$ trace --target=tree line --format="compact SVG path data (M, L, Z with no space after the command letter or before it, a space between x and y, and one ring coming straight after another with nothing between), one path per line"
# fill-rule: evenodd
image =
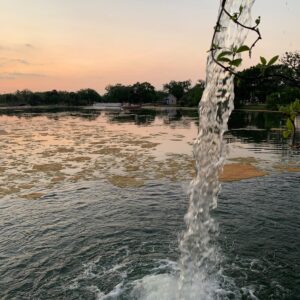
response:
M124 103L142 104L146 103L159 104L164 104L166 97L170 94L174 95L177 100L177 104L185 106L197 106L204 90L204 82L199 80L196 84L192 85L191 80L181 81L174 81L164 84L164 85L162 90L156 90L154 86L148 82L138 82L132 85L127 85L119 84L107 86L103 95L92 89L83 89L76 92L59 91L55 90L43 92L34 92L27 90L17 91L16 93L0 94L0 106L20 106L29 105L33 106L52 105L79 106L91 105L98 102Z
M0 95L0 106L14 106L29 105L33 106L44 105L54 105L77 106L91 105L97 102L126 102L136 104L152 103L153 104L164 104L166 97L170 94L174 95L177 99L177 105L182 106L197 106L202 96L205 86L205 82L200 80L193 84L191 80L181 81L172 80L168 83L164 84L162 90L156 90L154 86L148 82L138 82L132 85L115 84L107 86L103 95L101 95L93 89L83 89L76 92L58 91L55 90L43 92L32 92L28 90L18 91L16 93ZM235 107L240 108L248 104L265 104L267 108L277 110L280 106L287 105L300 98L300 56L299 52L288 52L281 58L280 63L269 67L267 71L278 76L272 77L264 76L263 80L255 78L260 78L261 70L262 66L259 64L239 72L235 79Z
M16 93L4 94L0 95L0 106L18 106L29 105L33 106L52 105L77 106L93 105L93 103L101 101L102 97L98 93L92 89L83 89L76 92L59 91L55 90L43 92L34 92L27 90L17 91Z
M298 99L300 99L300 52L287 52L281 59L279 64L271 66L267 69L263 80L255 80L255 78L259 78L261 71L261 64L247 69L238 73L239 76L235 78L235 106L240 107L246 104L252 103L260 103L265 104L268 109L277 110L282 106L288 105ZM269 72L272 76L267 77ZM253 80L249 80L249 78L253 78Z

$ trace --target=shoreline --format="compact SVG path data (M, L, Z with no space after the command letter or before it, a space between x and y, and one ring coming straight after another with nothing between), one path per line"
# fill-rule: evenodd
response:
M85 106L77 106L55 105L43 105L33 106L27 105L25 106L0 106L0 111L7 110L20 110L41 109L80 109L101 110L116 110L116 108L104 107L103 108L95 107L89 105ZM191 110L198 110L198 107L175 106L157 105L144 105L146 106L142 106L139 110L147 109L158 110L170 109ZM271 110L259 108L257 109L249 107L250 108L235 108L234 111L242 111L255 112L274 113L278 113L283 114L279 111Z

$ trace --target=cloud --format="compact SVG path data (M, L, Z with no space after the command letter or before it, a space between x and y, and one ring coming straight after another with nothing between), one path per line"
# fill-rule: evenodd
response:
M14 62L19 63L25 65L30 65L30 64L27 60L23 59L12 59L11 62Z
M11 72L13 73L9 73L13 75L13 76L20 77L44 77L48 76L46 74L38 73L29 73L15 72Z
M35 48L32 44L28 43L27 44L26 42L25 47L30 48Z
M7 58L3 57L1 58L0 59L0 65L1 67L6 66L12 64L31 65L32 64L28 61L24 59L20 58Z
M18 52L31 51L36 49L36 48L33 44L27 43L18 44L20 43L16 44L4 45L0 45L0 50L3 51L14 52Z
M45 74L39 73L31 73L13 72L2 72L4 73L0 73L0 80L14 80L20 78L36 78L49 77Z
M1 73L0 76L0 80L12 80L16 79L16 78L12 76L8 73Z
M11 48L7 46L0 45L0 49L1 51L6 50L10 50Z

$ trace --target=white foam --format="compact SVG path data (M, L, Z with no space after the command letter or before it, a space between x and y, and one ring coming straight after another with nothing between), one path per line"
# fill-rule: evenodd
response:
M198 282L188 286L179 287L180 282L178 277L170 274L161 274L157 275L153 275L147 276L140 280L135 282L135 285L131 294L132 299L147 300L177 300L181 299L190 300L211 300L216 299L216 296L220 290L219 285L215 282Z
M96 295L96 298L101 300L105 298L102 297L105 297L105 294L100 291L98 287L93 285L94 286L91 286L87 287L87 291L88 290Z
M96 299L99 300L107 300L118 299L118 295L119 297L124 291L123 287L124 283L125 282L122 282L118 284L112 291L107 294L102 293L98 288L98 290L96 294Z
M178 299L178 289L177 278L174 277L168 274L161 274L159 275L153 275L147 276L140 280L135 282L135 286L132 292L132 296L136 299L145 300L154 300L158 299L163 300L169 300L173 299L174 300Z

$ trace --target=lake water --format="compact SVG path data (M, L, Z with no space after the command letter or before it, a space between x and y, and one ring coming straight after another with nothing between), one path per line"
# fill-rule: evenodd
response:
M197 133L197 112L193 110L159 109L153 110L142 110L135 113L123 112L102 112L94 110L0 110L0 299L177 299L176 290L177 262L179 257L178 240L185 227L183 218L187 208L187 188L194 171L192 153L192 143ZM300 299L300 200L299 191L300 173L299 150L292 149L283 138L280 129L284 123L281 114L257 112L234 112L229 123L230 131L226 134L229 150L226 171L222 178L223 184L218 207L213 214L219 224L220 232L217 243L223 256L223 276L232 286L223 287L228 291L223 299ZM250 167L257 172L247 174L239 171L241 166Z

